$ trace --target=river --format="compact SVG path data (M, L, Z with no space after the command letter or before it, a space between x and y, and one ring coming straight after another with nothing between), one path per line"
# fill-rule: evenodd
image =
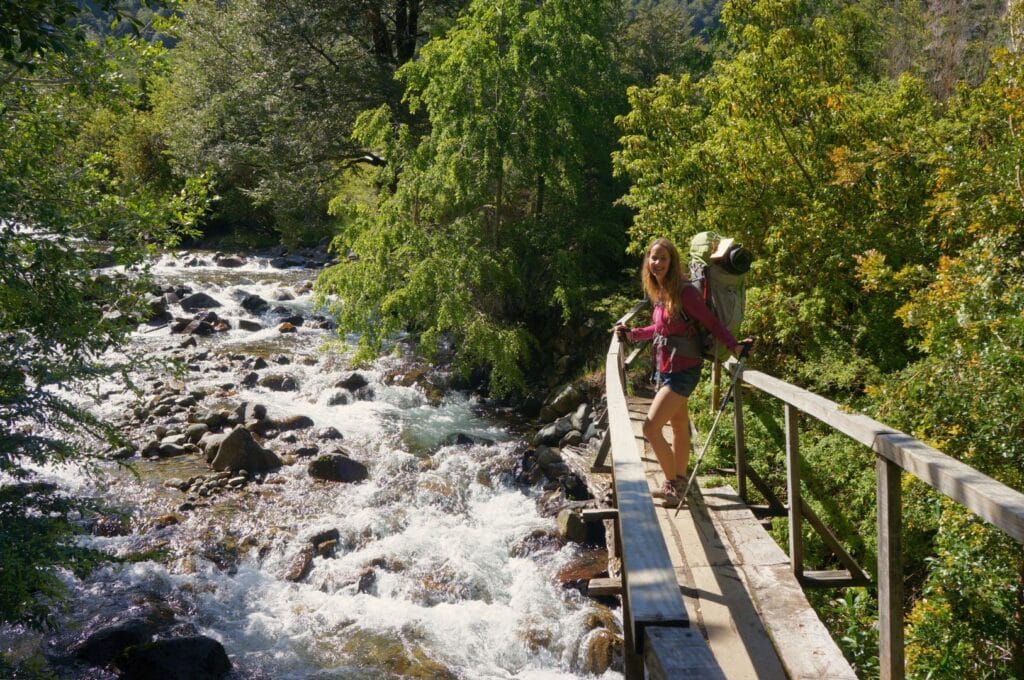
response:
M309 283L317 272L307 267L275 268L266 257L245 257L240 266L220 267L210 252L162 256L153 266L154 278L167 290L204 292L221 305L212 310L232 328L182 344L189 336L172 333L170 327L141 327L131 343L152 358L176 357L187 367L183 374L152 368L134 377L145 388L141 397L110 384L96 409L129 427L140 447L157 438L178 442L195 414L231 410L244 403L264 405L271 420L302 414L316 423L263 441L286 464L204 497L169 485L212 472L201 453L132 459L134 472L110 464L97 479L74 469L47 469L43 473L73 493L94 496L126 513L82 540L132 561L105 566L84 580L65 575L73 599L56 632L45 634L6 630L1 641L8 650L40 645L59 677L114 678L114 671L76 662L70 652L91 632L133 616L159 622L158 638L203 634L222 643L233 665L229 678L521 678L526 679L621 678L619 653L607 670L608 646L621 645L621 614L562 585L557 575L587 550L556 538L555 520L539 509L544 487L524 484L516 469L525 447L524 438L465 393L430 394L407 378L414 366L400 350L355 371L366 384L351 389L336 386L354 372L329 323L315 323ZM367 480L357 483L326 482L309 476L309 459L339 449L366 466ZM300 578L286 579L317 535L328 536ZM292 390L270 389L263 378L270 374L290 376ZM293 332L281 333L280 320L287 315L303 317ZM241 305L259 295L269 306L254 314ZM240 330L238 320L256 321L262 329Z

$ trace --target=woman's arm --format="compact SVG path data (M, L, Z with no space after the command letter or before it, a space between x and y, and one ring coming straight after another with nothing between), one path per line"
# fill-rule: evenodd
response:
M683 290L682 301L683 309L691 318L695 319L711 332L713 336L728 348L735 355L740 345L727 329L712 312L702 298L697 289L690 285L686 285Z

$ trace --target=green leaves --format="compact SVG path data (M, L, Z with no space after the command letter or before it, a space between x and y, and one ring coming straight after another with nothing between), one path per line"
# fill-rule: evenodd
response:
M358 258L325 273L317 284L325 296L337 295L341 329L358 332L365 356L380 350L395 332L405 329L421 335L426 347L444 337L453 338L459 368L488 367L491 389L500 394L525 385L523 371L539 338L556 336L565 321L582 322L586 287L601 279L621 257L620 224L608 207L614 194L607 161L613 138L610 124L619 102L617 73L609 48L618 17L617 3L564 0L535 4L504 0L472 3L448 32L424 45L420 58L399 69L409 111L426 119L425 133L417 134L412 126L392 119L394 109L380 108L363 113L356 122L355 138L389 162L374 172L373 180L382 190L375 210L357 209L345 213L353 219L338 244L352 249Z

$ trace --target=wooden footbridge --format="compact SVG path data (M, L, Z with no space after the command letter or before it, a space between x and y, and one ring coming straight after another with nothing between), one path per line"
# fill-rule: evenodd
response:
M585 519L609 522L615 534L614 547L622 568L620 577L591 581L591 592L622 596L627 678L725 678L854 680L857 676L806 599L803 588L865 585L878 589L880 678L898 680L904 677L901 536L901 475L906 471L971 510L1024 545L1024 495L909 436L862 415L850 413L829 400L756 371L744 371L740 378L747 389L758 389L784 403L788 501L783 504L747 464L743 433L743 392L737 388L733 400L736 486L694 487L681 511L660 507L650 494L662 481L661 472L640 431L650 400L625 396L625 371L637 352L627 359L624 347L613 336L606 364L607 427L593 469L612 473L615 508L587 511ZM878 547L874 578L851 557L831 531L801 497L798 417L801 412L860 442L873 452L876 472ZM811 524L845 569L831 571L807 571L803 566L802 522ZM789 523L789 552L783 551L766 532L754 511L786 517ZM769 499L767 507L751 508L746 504L748 482ZM641 309L640 304L620 321L625 324ZM737 363L730 361L723 368L735 373Z

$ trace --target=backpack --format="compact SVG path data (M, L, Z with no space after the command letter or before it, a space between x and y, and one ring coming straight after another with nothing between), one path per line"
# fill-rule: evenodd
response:
M736 337L744 316L746 296L744 277L753 262L753 256L741 245L714 232L707 231L696 234L690 241L690 280L718 320ZM712 334L699 323L694 323L700 336L703 356L711 360L722 361L730 356L729 350L714 338Z

